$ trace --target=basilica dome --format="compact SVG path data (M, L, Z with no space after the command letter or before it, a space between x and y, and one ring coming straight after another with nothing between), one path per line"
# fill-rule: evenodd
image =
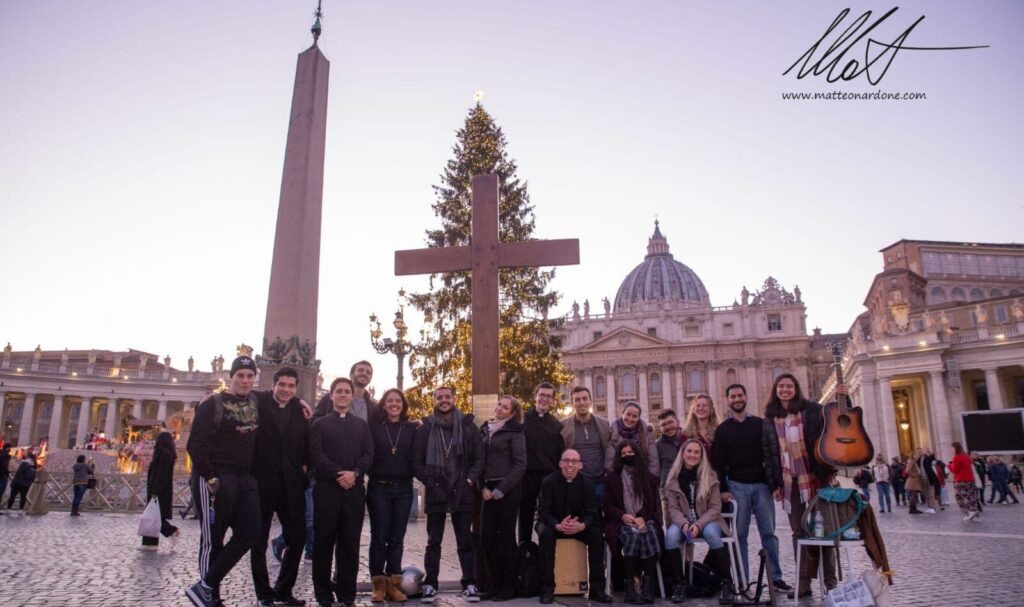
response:
M687 307L710 307L709 297L702 282L695 272L684 264L674 259L670 253L666 238L662 234L656 220L654 233L650 238L645 259L628 274L621 284L614 301L614 312L626 312L668 302Z

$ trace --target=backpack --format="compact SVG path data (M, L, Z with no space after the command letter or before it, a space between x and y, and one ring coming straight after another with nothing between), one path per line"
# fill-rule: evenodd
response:
M692 562L692 582L689 583L686 592L687 597L696 597L696 598L717 596L721 588L722 580L718 574L713 571L710 567L700 562Z
M539 547L534 541L525 541L519 544L515 560L513 587L518 597L533 597L540 595L540 578Z

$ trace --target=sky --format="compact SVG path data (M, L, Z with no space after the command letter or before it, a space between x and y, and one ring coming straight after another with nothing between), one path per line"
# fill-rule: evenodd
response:
M362 358L373 361L380 390L393 384L395 360L369 347L368 315L392 319L399 289L424 290L427 278L393 276L393 250L424 247L424 231L437 226L433 190L477 91L504 133L535 208L537 238L580 238L581 264L559 268L552 286L563 295L559 313L588 298L596 312L644 255L656 216L676 258L700 275L715 306L730 305L745 285L754 292L769 275L803 292L809 327L844 333L862 310L869 283L882 266L879 249L902 238L972 242L1019 242L1024 219L1021 118L1024 2L906 1L869 35L890 44L923 16L902 42L902 47L988 46L958 51L899 50L874 62L869 73L830 83L823 75L785 75L847 6L851 12L807 64L813 67L833 41L865 11L873 11L857 34L897 5L890 2L698 1L325 1L321 48L331 63L320 273L318 356L328 379ZM180 369L191 354L202 371L218 353L230 360L238 343L260 346L296 55L311 45L312 1L127 3L107 0L5 0L0 7L0 340L16 349L133 349L169 356ZM925 93L917 100L782 99L788 93ZM850 46L840 65L865 60L865 40ZM409 312L408 322L415 332L421 320Z

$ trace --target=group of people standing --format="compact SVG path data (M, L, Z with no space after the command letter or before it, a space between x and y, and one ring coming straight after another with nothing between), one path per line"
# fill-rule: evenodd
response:
M755 517L774 589L808 596L821 552L827 587L836 585L832 550L807 549L796 590L782 579L773 500L781 503L790 520L794 544L803 533L800 518L818 488L830 483L834 471L819 464L811 452L823 425L822 406L804 398L796 378L786 373L776 378L764 420L747 412L746 388L734 383L725 392L730 414L720 424L710 395L698 396L682 425L670 409L659 414L660 437L656 439L637 402L627 402L614 422L593 414L590 390L578 385L570 393L574 414L559 421L552 410L556 388L546 381L537 386L529 412L513 395L500 397L492 418L481 425L455 407L455 391L444 385L433 392L434 410L417 423L408 419L408 405L401 390L387 390L377 404L366 389L373 370L364 360L352 367L351 378L337 378L315 410L296 397L299 374L285 367L277 371L271 392L253 391L256 363L245 355L232 362L229 389L205 400L198 406L188 443L201 522L200 579L185 592L197 607L219 605L219 585L236 563L249 551L258 604L305 605L292 594L308 532L312 535L313 586L317 605L354 604L364 512L369 511L371 536L369 558L374 600L405 601L400 588L404 537L412 503L414 478L423 483L427 538L421 601L435 602L446 521L451 520L461 572L462 598L471 601L513 599L517 543L538 537L541 603L553 602L555 545L558 539L574 539L586 544L590 566L589 600L612 602L606 591L605 546L610 548L615 586L621 581L627 603L640 604L654 601L657 564L661 563L676 602L685 599L684 551L697 537L709 544L708 564L726 581L720 602L731 603L741 580L733 580L723 537L735 533L741 551L741 577L749 576L747 540L751 517ZM284 546L279 577L270 585L265 557L273 515L281 522ZM489 581L487 593L478 591L473 537L474 512L479 512L479 536ZM722 513L729 508L736 518L731 530Z

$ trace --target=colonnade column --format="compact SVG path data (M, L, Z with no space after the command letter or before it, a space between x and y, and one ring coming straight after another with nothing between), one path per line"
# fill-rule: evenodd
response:
M886 454L890 459L894 456L900 454L899 440L897 432L893 401L892 397L891 378L887 377L878 378L880 393L880 406L882 410L882 415L884 438L883 442Z
M119 414L118 407L118 402L116 397L110 396L112 397L108 397L107 413L105 423L104 432L107 439L113 441L115 437L117 418Z
M165 401L160 401L158 406L157 419L166 422L167 418L167 413L168 403L165 399Z
M137 420L142 419L143 413L143 401L137 397L134 401L132 412L132 416Z
M1005 403L998 379L998 370L996 367L984 368L986 388L990 410L1001 410L1006 408Z
M946 396L941 370L934 370L929 372L930 380L930 389L933 403L929 408L935 418L935 426L937 434L932 441L932 449L938 457L948 449L952 439L949 407ZM946 457L947 462L952 457Z
M84 396L81 403L79 414L77 429L77 434L75 437L75 445L79 444L89 432L92 408L92 397Z
M64 399L64 395L55 396L48 432L49 443L52 449L54 447L60 448L63 444L60 440L60 434L62 423Z
M26 445L32 443L32 428L34 419L35 399L35 394L26 394L23 407L19 429L18 440L18 445Z

